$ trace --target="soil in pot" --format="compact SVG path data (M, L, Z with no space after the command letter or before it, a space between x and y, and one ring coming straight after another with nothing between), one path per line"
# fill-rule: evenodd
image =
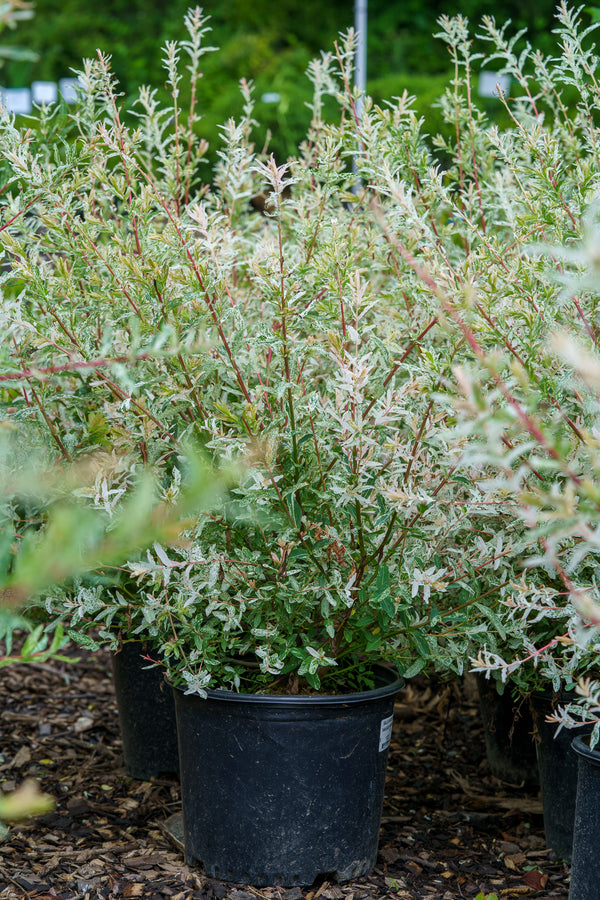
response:
M126 771L130 776L144 780L163 774L178 774L179 770L176 719L172 691L165 681L160 667L148 668L145 645L141 642L127 642L112 658L112 669L122 737Z
M312 884L319 875L342 882L365 873L375 866L388 750L391 734L394 698L402 686L394 672L379 671L379 686L367 692L342 695L244 695L223 691L209 691L206 699L174 689L180 750L184 841L187 864L201 863L210 877L260 886L276 884L287 887Z

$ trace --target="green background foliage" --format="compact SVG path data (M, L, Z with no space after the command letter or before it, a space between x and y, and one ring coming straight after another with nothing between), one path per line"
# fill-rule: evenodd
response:
M327 4L283 0L275 5L264 0L224 0L202 7L211 18L212 32L209 42L220 48L220 52L205 57L200 99L204 118L200 128L212 146L211 159L218 144L219 125L232 115L239 115L243 102L236 83L243 77L254 82L261 128L254 137L260 145L271 132L271 149L282 159L293 153L306 130L310 114L305 104L311 99L311 86L304 75L308 62L322 50L331 50L338 34L353 25L354 11L352 0L334 0ZM98 48L112 55L112 66L127 99L141 83L161 87L165 76L156 63L161 46L182 36L184 14L191 4L188 0L110 0L100 5L81 0L37 0L35 19L22 23L17 33L6 38L36 52L37 60L10 61L4 71L4 84L11 87L27 86L34 80L57 80L79 68L83 57L94 57ZM391 4L385 0L371 0L369 7L368 48L368 89L377 101L401 94L406 89L417 96L417 112L427 118L429 131L436 132L442 123L440 113L432 106L440 95L451 69L445 47L433 38L439 16L461 13L477 24L483 15L495 14L499 23L511 18L514 29L527 28L530 40L543 51L552 48L553 0L542 0L531 6L513 1L496 5L478 0L405 0ZM269 105L259 100L265 92L278 92L280 101ZM498 105L490 103L492 114Z

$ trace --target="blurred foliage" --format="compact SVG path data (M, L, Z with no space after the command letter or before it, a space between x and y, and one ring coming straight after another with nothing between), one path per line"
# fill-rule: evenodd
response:
M244 102L236 85L242 77L254 82L257 118L263 123L254 136L260 150L270 132L270 148L281 160L293 153L305 132L311 115L305 104L311 100L311 86L304 74L310 60L322 50L331 50L338 34L354 24L353 3L334 0L327 4L283 0L275 6L265 0L223 0L218 4L206 4L202 11L211 17L211 41L221 52L205 57L200 99L203 120L199 126L211 147L208 158L213 162L219 145L219 126L230 116L239 116ZM127 101L141 83L160 87L165 79L156 65L157 51L168 41L181 37L183 16L190 4L189 0L173 0L169 4L156 0L107 0L101 5L89 4L82 0L37 0L35 20L22 22L15 42L37 53L37 60L11 60L5 65L5 85L16 87L30 84L34 80L57 80L80 68L82 58L94 57L98 48L112 55L112 66ZM494 15L494 7L479 0L405 0L392 4L379 0L371 0L369 7L368 44L368 90L377 101L401 94L404 88L417 96L416 111L427 119L427 131L434 134L442 125L442 118L432 105L442 92L451 69L445 47L433 37L439 16L460 13L476 25L483 15ZM555 4L550 0L541 0L532 7L512 0L497 7L496 18L501 22L512 19L512 30L528 28L528 38L543 51L550 52L555 45L551 30ZM279 101L269 104L260 101L264 93L279 93ZM495 115L500 105L492 101L488 111Z
M14 452L15 436L3 432L0 443L0 607L21 607L30 599L52 586L101 568L106 569L118 565L130 555L158 540L167 545L177 542L195 514L213 503L225 484L235 477L234 471L216 473L192 448L180 456L179 464L184 471L183 484L175 502L166 501L156 475L149 468L139 473L117 512L83 501L83 493L99 477L95 467L101 461L92 454L78 465L44 464L20 432L20 456ZM10 654L9 619L0 617L0 640L4 641ZM25 625L13 619L12 626Z
M0 840L6 839L9 830L1 821L17 822L35 816L42 815L50 811L54 806L54 798L47 794L41 792L35 781L28 779L21 784L18 789L10 793L0 796Z
M553 0L540 0L535 4L525 4L510 0L501 4L479 0L408 0L389 4L382 0L371 0L369 7L368 49L371 75L377 77L393 72L403 72L422 75L442 73L448 70L448 58L441 44L432 37L439 30L436 24L439 17L461 15L469 19L473 26L477 26L484 15L495 17L498 23L503 23L510 19L514 30L527 29L529 39L540 51L547 52L554 46L551 32L556 4Z
M18 24L33 17L32 5L24 0L0 0L0 33L7 28L14 30ZM0 48L0 67L8 60L34 62L37 58L35 53L14 43L1 43Z

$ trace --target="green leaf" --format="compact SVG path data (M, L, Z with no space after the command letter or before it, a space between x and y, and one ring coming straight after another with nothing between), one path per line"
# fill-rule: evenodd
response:
M289 512L296 526L299 527L301 523L302 519L302 510L296 499L294 495L287 497L287 504Z
M68 628L66 631L68 637L75 643L87 649L95 651L100 650L101 645L97 642L89 635L85 633L74 629Z
M378 569L375 587L375 595L376 597L385 592L389 591L390 585L390 574L388 566L385 564L381 564Z
M383 342L375 335L370 335L370 342L374 344L380 351L383 357L386 366L389 366L390 362L390 357L389 350Z
M465 476L455 474L452 479L454 482L471 487L473 482Z
M423 658L418 658L404 671L402 672L402 676L407 679L410 679L418 674L424 669L427 664L427 659Z
M27 637L21 649L21 656L25 658L30 657L37 652L44 649L47 644L47 639L44 633L44 624L34 627Z
M389 619L393 619L396 611L394 601L388 592L379 598L380 608L385 612Z
M419 631L414 630L409 633L410 640L417 651L424 659L429 659L430 653L429 646L426 639Z
M502 640L506 640L507 632L504 623L499 615L493 610L490 607L476 601L473 605L474 605L493 626Z

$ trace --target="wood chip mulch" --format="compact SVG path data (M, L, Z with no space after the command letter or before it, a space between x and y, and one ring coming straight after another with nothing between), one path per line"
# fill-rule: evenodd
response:
M542 897L568 899L568 867L545 848L539 794L506 786L489 774L476 695L470 680L446 684L423 680L408 686L398 697L377 868L371 875L340 885L325 881L306 889L260 888L220 883L185 865L182 854L164 831L164 822L181 809L177 779L132 780L125 773L108 654L80 654L80 661L69 665L56 662L31 666L12 665L0 670L0 789L7 793L30 776L57 799L53 812L15 827L0 847L0 900L120 900L125 897L152 900L280 900L454 900L460 898Z

